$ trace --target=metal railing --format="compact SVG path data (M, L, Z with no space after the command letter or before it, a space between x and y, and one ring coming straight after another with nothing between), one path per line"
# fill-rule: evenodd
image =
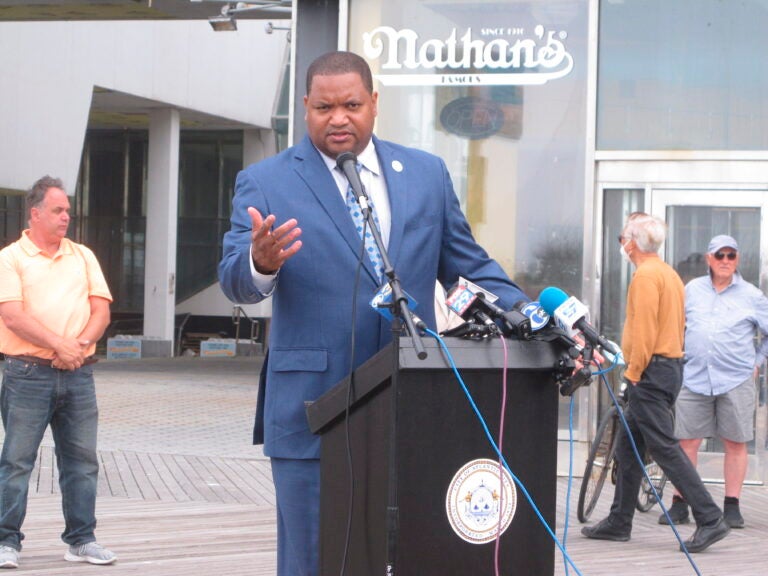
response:
M250 333L248 337L252 346L260 344L262 353L264 353L266 344L263 334L262 320L250 318L241 306L237 305L233 307L232 316L232 320L235 327L235 340L239 343L240 337L241 323L244 321L250 324Z

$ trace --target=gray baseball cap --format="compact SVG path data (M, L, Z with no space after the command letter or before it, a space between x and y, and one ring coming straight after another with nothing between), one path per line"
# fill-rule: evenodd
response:
M707 252L711 254L716 252L724 248L731 248L738 252L738 244L735 239L730 236L726 235L718 235L713 237L709 244Z

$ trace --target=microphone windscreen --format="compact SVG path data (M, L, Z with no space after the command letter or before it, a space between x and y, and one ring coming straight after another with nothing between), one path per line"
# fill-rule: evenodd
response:
M343 170L345 163L351 161L355 165L357 161L357 158L354 152L346 151L338 155L336 159L336 163L339 168Z
M541 306L549 315L553 315L555 310L567 300L568 298L567 294L559 288L555 287L547 287L540 292L539 301Z

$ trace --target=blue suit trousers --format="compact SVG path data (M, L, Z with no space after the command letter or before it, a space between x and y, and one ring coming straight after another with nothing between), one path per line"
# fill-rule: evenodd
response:
M273 479L276 489L278 541L278 559L277 576L317 576L319 572L319 538L320 472L320 462L317 458L308 460L271 458Z

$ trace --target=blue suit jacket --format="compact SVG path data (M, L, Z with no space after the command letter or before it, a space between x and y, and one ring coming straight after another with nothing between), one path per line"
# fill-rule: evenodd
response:
M246 210L251 205L264 215L275 214L277 225L295 217L302 232L303 247L281 267L273 297L273 316L270 333L269 356L262 378L254 439L265 444L265 455L284 458L319 458L319 438L310 433L305 414L306 403L316 400L349 372L354 276L361 241L334 180L312 142L306 136L298 145L243 170L237 178L230 232L226 233L219 277L223 291L234 302L255 303L266 297L255 288L249 267L251 222ZM419 304L416 313L434 330L434 280L449 288L461 275L500 296L502 305L506 308L527 297L475 241L460 207L444 162L432 154L373 138L388 189L392 218L388 254L404 288ZM391 341L390 324L368 305L379 285L372 266L367 258L358 289L354 360L357 367Z

